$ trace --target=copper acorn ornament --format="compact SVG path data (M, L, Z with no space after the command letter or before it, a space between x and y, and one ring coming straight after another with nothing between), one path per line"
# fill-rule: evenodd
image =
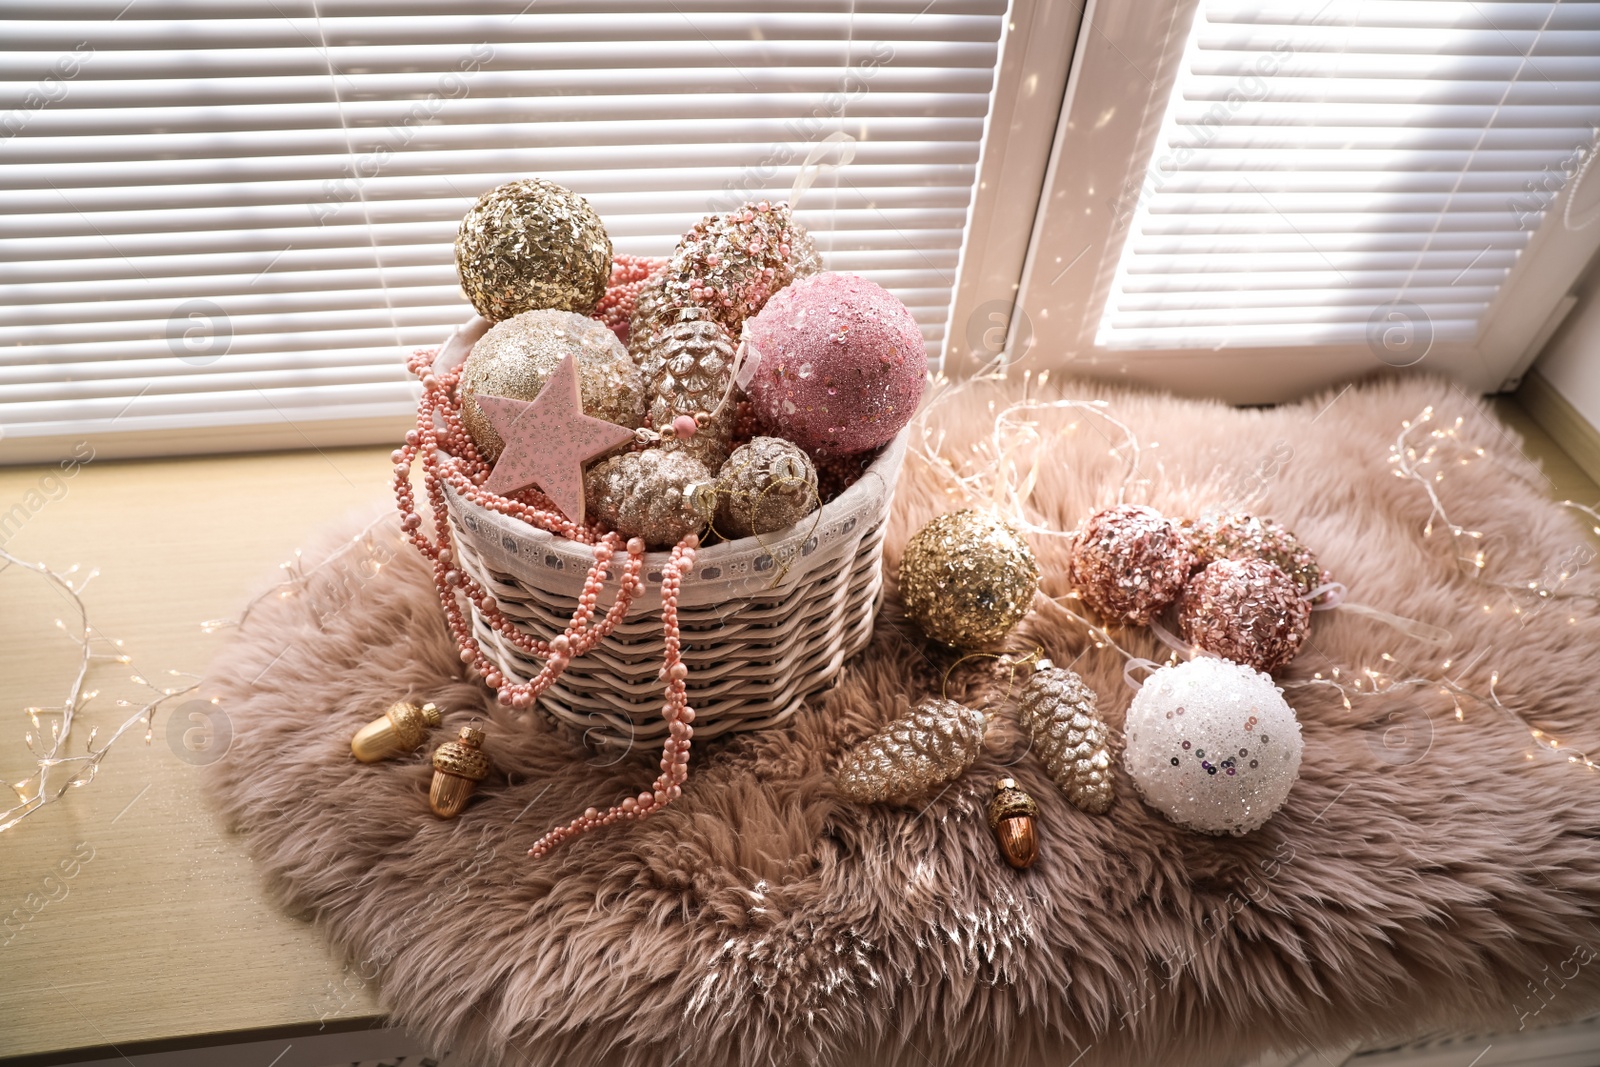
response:
M419 707L413 703L401 701L391 705L382 716L362 727L353 737L351 743L352 754L361 762L372 763L415 750L424 740L429 729L441 725L441 713L431 701Z
M430 807L435 815L445 819L455 818L463 809L478 783L487 776L490 766L488 757L480 750L486 734L478 728L467 726L461 728L456 740L446 742L436 749L432 758L434 769L429 798Z
M1056 667L1048 659L1038 661L1033 674L1024 687L1018 703L1019 718L1031 737L1034 750L1050 775L1075 806L1090 814L1102 814L1110 808L1114 798L1110 753L1107 746L1108 728L1097 712L1095 692L1074 671Z
M994 795L988 807L988 822L995 834L1003 857L1010 866L1017 869L1025 869L1032 866L1037 859L1039 848L1037 829L1037 803L1010 778L1002 778L996 782Z
M947 699L930 698L849 750L834 775L839 791L847 798L858 803L901 802L914 799L958 778L979 756L988 722L984 713Z

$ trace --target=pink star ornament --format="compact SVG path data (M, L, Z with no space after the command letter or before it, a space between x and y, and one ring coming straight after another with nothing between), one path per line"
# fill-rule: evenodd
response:
M583 413L575 358L571 353L562 360L533 401L479 394L474 398L505 443L484 488L503 497L534 483L573 522L584 523L585 499L583 473L584 463L634 440L633 430Z

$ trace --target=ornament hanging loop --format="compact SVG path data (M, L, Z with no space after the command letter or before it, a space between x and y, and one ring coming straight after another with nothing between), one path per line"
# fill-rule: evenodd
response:
M822 173L838 171L852 162L856 154L855 137L841 131L835 131L815 143L809 151L791 187L788 199L791 209L798 209L800 200ZM839 145L836 155L836 161L831 163L820 162L835 145Z

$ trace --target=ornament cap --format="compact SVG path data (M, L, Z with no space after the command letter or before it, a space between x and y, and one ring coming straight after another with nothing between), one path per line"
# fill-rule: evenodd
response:
M1039 850L1037 823L1038 810L1036 802L1010 778L1001 778L995 784L995 794L990 803L988 811L989 824L995 835L1003 857L1010 866L1019 870L1031 867L1037 858Z

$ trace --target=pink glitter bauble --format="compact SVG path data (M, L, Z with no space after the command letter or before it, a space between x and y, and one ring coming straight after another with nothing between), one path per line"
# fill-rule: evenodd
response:
M851 455L887 444L910 421L921 398L926 372L926 346L911 311L883 288L859 276L825 272L797 282L773 295L759 314L746 322L749 357L759 360L747 388L759 420L773 435L787 438L817 457Z
M1260 671L1271 672L1289 664L1308 635L1311 607L1298 586L1279 566L1260 559L1222 560L1209 563L1187 584L1179 600L1179 623L1184 639L1206 651Z
M1139 505L1117 505L1092 514L1079 530L1068 570L1069 580L1089 606L1107 621L1146 624L1180 594L1195 560L1179 528L1151 507Z

